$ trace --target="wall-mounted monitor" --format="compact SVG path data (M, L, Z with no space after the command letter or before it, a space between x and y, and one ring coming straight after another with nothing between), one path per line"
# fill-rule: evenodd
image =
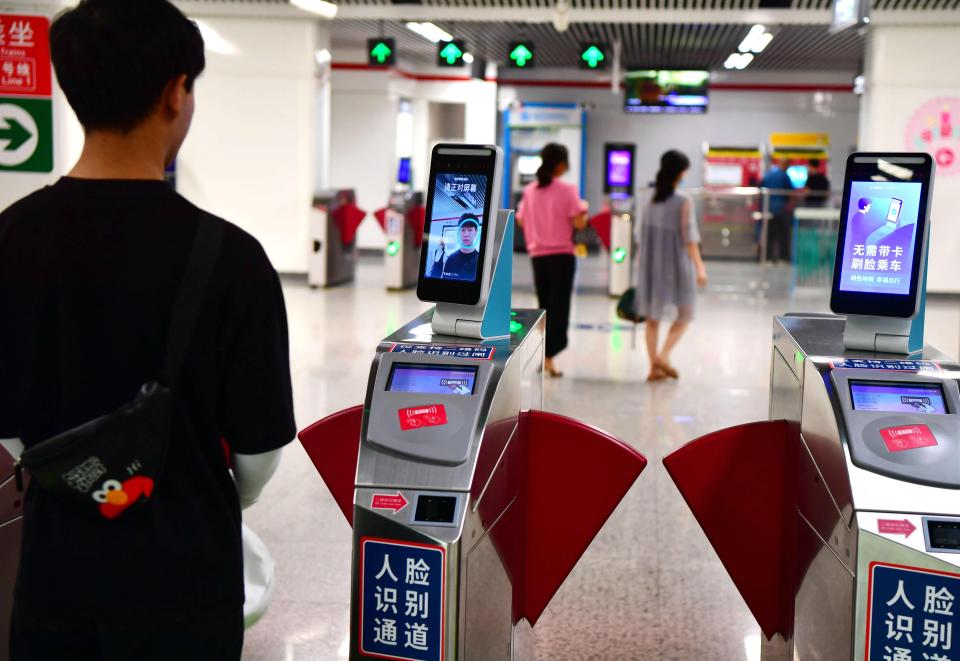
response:
M661 113L694 114L706 112L708 105L709 83L709 72L696 70L679 71L675 70L639 70L627 72L624 83L625 93L624 110L629 113Z
M808 165L792 165L787 168L786 173L795 189L801 189L806 187L809 174Z
M397 177L397 183L402 184L410 184L411 180L411 159L408 157L401 157L399 161Z
M633 195L635 144L606 143L604 147L605 157L604 193L608 194L617 193L628 196Z

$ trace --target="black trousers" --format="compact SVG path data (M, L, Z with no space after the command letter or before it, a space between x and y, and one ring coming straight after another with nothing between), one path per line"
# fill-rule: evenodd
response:
M568 344L567 334L569 323L571 302L576 264L575 256L566 254L532 257L534 279L539 307L547 311L545 353L547 358L551 358L561 352Z
M773 215L768 226L767 249L767 259L789 261L791 257L791 248L793 212L791 209L784 209Z
M54 606L50 609L35 610L20 608L15 604L11 625L10 648L12 661L172 661L240 661L244 633L242 607L219 610L213 612L190 609L173 613L132 616L124 612L129 604L119 604L109 612L67 611ZM131 600L136 601L135 587L131 586Z

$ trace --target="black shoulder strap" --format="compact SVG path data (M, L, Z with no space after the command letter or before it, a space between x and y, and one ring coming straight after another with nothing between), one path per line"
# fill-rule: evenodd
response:
M195 237L174 306L168 334L166 355L160 382L172 388L176 383L198 319L213 269L217 261L222 239L224 223L208 217L201 211Z

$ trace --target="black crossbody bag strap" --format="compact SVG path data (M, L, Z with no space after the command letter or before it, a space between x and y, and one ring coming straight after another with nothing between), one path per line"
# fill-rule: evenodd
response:
M188 260L174 305L168 333L166 353L163 370L160 377L160 383L171 388L176 385L200 312L206 293L208 284L217 260L222 239L224 223L210 218L200 212L199 223Z

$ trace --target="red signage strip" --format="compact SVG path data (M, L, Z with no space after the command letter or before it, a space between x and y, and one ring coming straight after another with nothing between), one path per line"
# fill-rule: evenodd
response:
M372 498L371 507L374 509L393 510L394 515L402 510L409 504L400 491L395 494L374 494Z
M440 404L422 406L400 409L398 411L399 419L401 430L406 431L427 427L446 425L448 421L444 405Z
M878 519L878 532L882 534L890 534L895 535L900 534L904 535L904 539L909 538L912 533L917 529L908 519L892 520Z
M32 96L49 97L52 92L52 79L49 40L49 21L46 17L11 14L0 14L0 95L15 96Z
M933 446L937 447L938 443L933 433L927 425L923 424L913 425L881 429L880 433L889 452L897 452Z

